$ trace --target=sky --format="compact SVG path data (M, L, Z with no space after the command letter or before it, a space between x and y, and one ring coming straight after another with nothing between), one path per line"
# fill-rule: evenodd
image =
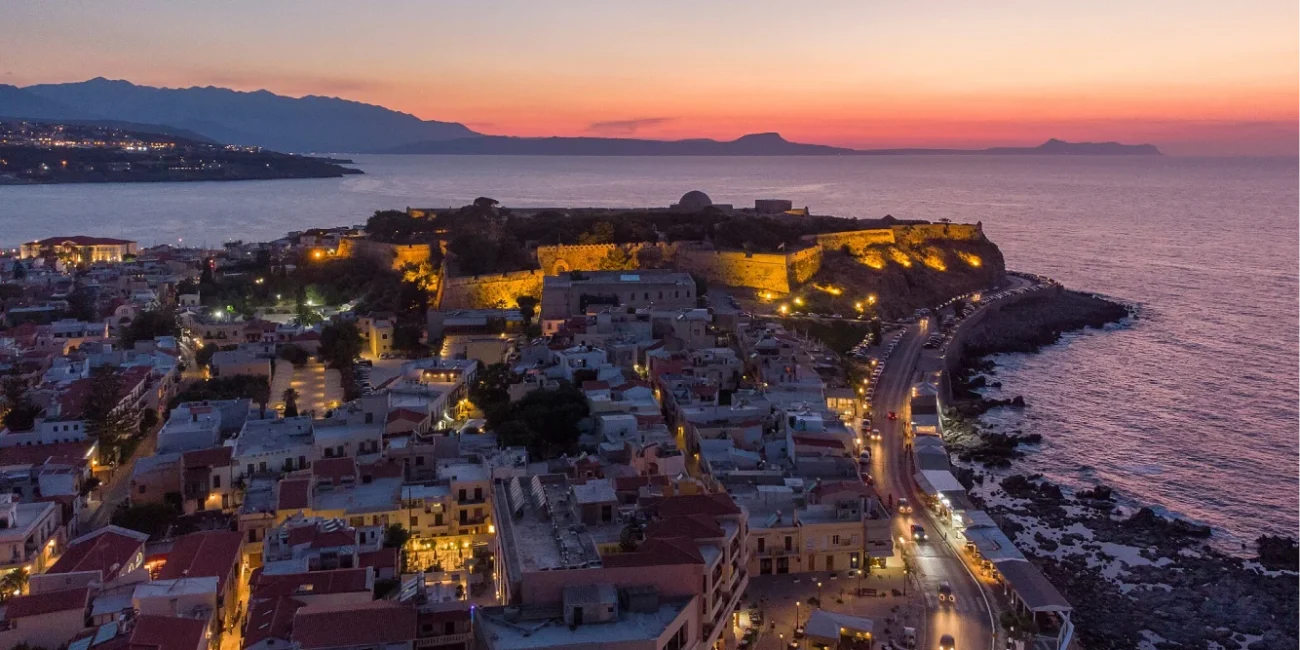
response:
M1035 145L1049 138L1156 144L1169 153L1192 155L1296 154L1300 97L1300 15L1296 0L1072 0L768 1L657 0L650 2L531 0L189 2L0 0L0 83L18 85L80 81L99 76L153 86L218 86L291 95L328 95L377 104L429 119L457 121L486 134L731 139L747 133L777 131L790 140L856 147Z

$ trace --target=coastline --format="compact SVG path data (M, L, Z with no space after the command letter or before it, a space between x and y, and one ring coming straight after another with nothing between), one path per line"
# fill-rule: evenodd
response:
M976 326L952 375L953 403L945 415L945 440L950 441L955 472L973 497L1074 605L1080 641L1088 648L1169 648L1181 646L1261 649L1297 646L1294 548L1281 540L1271 541L1263 563L1217 550L1207 542L1213 533L1209 527L1158 514L1150 505L1134 509L1121 507L1112 488L1102 485L1075 490L1014 470L1014 461L1027 455L1025 447L1042 441L1040 432L992 432L979 416L998 407L1031 408L1033 395L991 400L977 392L986 386L1000 387L991 355L1007 353L1033 354L1060 340L1063 333L1129 322L1138 316L1132 307L1105 297L1062 291L1004 308Z

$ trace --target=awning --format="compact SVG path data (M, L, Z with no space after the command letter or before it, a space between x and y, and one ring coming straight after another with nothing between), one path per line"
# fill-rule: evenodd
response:
M832 641L838 640L842 634L871 634L874 622L870 619L818 609L812 612L805 626L805 632L807 636Z
M1011 589L1031 612L1069 612L1073 610L1068 602L1047 579L1036 566L1024 559L1010 559L994 563L995 566Z
M964 535L978 550L982 558L995 563L1007 560L1025 560L1024 556L1014 545L1010 538L997 527L982 526L965 529Z
M949 470L922 470L915 475L916 482L926 494L933 497L939 496L943 493L952 491L965 492L965 488Z

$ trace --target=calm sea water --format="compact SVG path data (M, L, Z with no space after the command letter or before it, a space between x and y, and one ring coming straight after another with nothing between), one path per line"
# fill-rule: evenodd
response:
M461 205L481 195L512 205L663 206L690 189L703 189L718 203L752 204L754 198L788 198L821 214L983 221L987 234L1002 247L1010 268L1046 273L1073 287L1108 294L1143 305L1143 318L1129 328L1074 336L1040 354L1001 358L1005 393L1025 395L1032 407L1021 413L992 413L991 422L1044 434L1045 444L1022 464L1070 485L1111 484L1131 503L1151 504L1214 526L1230 537L1249 539L1263 532L1297 534L1297 354L1298 167L1295 159L902 157L810 158L590 158L355 156L367 175L340 179L256 182L0 187L0 244L65 233L123 236L147 243L219 244L228 239L267 240L306 226L361 223L373 209Z

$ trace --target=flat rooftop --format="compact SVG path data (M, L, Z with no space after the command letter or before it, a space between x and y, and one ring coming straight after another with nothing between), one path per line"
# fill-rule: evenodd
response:
M400 505L402 488L402 478L376 478L370 483L358 483L328 490L317 490L313 495L312 508L317 511L341 511L347 514L359 514L394 510Z
M479 638L486 640L488 647L494 650L520 650L551 647L577 647L656 640L693 604L695 597L685 598L661 598L657 610L650 612L632 612L622 609L616 620L606 623L583 624L571 629L563 621L561 608L522 608L519 622L506 622L505 607L478 608L474 624L480 629Z
M494 486L494 506L500 514L495 519L502 546L507 556L505 563L510 572L528 573L549 570L586 568L604 566L594 537L616 539L623 525L616 521L600 526L585 526L572 513L573 496L566 476L553 474L525 478L513 477Z

